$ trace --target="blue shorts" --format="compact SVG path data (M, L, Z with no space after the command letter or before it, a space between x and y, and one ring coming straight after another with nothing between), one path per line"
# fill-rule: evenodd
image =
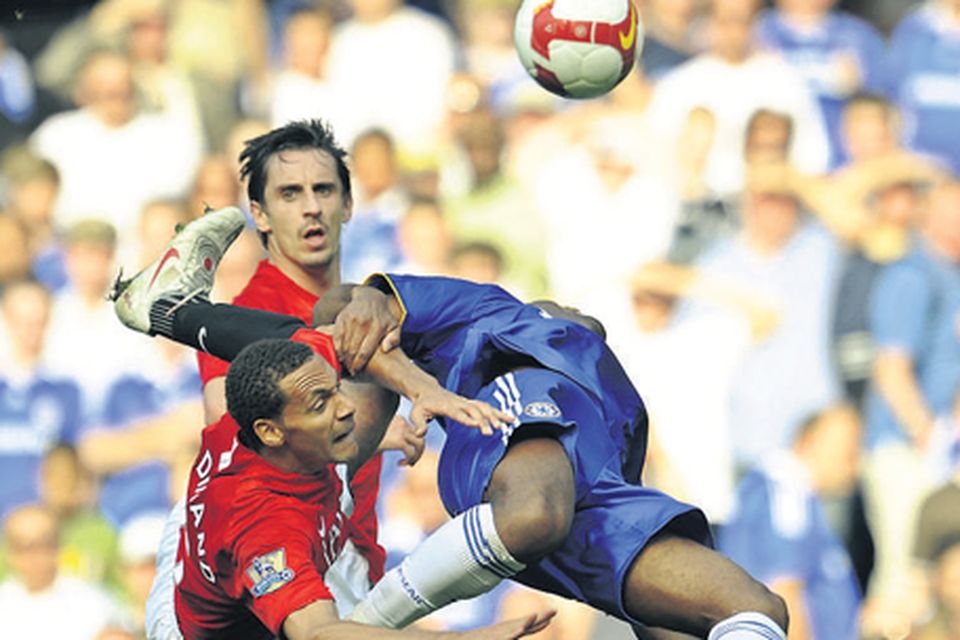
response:
M623 608L623 582L634 560L651 538L669 526L672 532L712 546L707 520L701 511L650 488L626 481L621 470L623 449L613 435L620 427L606 423L601 407L591 394L563 375L549 370L530 368L504 374L481 389L475 397L518 416L512 432L501 436L483 436L478 430L448 421L447 438L440 457L439 480L440 495L448 512L455 515L481 502L495 468L506 452L510 436L531 425L552 426L572 464L575 481L575 513L570 534L563 546L517 575L514 579L534 588L578 600L627 621L637 623Z

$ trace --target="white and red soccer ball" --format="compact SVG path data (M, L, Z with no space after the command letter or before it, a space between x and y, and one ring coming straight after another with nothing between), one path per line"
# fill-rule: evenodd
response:
M632 0L523 0L516 17L514 33L515 45L524 68L541 86L558 95L573 98L592 98L608 92L631 72L642 40L642 29Z

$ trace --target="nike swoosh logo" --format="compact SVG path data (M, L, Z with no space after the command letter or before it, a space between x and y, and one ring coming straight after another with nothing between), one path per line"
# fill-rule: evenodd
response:
M205 338L207 335L207 330L205 326L202 326L198 332L198 342L203 351L209 353L209 351L205 344Z
M635 15L635 10L631 1L628 17L630 24L630 30L625 34L621 32L618 33L621 46L622 49L627 50L633 46L635 41L637 29L637 21Z
M175 247L171 247L163 257L153 275L149 283L147 289L151 288L154 282L168 260L172 258L179 258L180 256L179 251Z

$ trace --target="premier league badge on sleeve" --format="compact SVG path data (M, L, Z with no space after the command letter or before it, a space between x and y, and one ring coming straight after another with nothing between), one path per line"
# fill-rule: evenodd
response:
M246 572L252 584L251 593L256 598L274 592L284 585L292 581L295 575L294 571L285 565L285 549L281 548L258 557L253 560Z

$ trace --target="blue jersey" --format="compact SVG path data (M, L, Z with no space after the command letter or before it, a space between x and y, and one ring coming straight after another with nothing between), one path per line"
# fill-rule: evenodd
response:
M798 462L790 455L777 455L747 475L738 487L734 513L719 535L717 547L756 578L769 584L779 579L800 580L804 586L803 593L811 623L813 640L853 640L858 637L857 623L860 600L859 588L848 554L829 526L818 497L811 491Z
M935 415L946 415L953 405L960 382L960 273L956 264L936 255L925 240L921 240L913 250L901 259L884 268L872 287L869 314L869 328L878 351L895 351L909 357L923 398ZM893 441L907 442L909 438L883 397L874 388L868 395L866 408L867 444L870 448Z
M840 116L850 89L843 86L843 66L837 62L844 56L849 56L858 69L863 89L881 93L886 87L885 55L887 50L878 30L865 21L847 13L835 11L828 14L820 24L811 29L799 29L792 25L779 10L773 9L764 13L758 21L757 34L762 45L781 54L805 79L812 93L816 96L830 135L833 166L840 164L844 160L840 139Z
M438 486L443 503L451 514L461 513L481 502L498 463L507 453L511 435L533 426L549 431L563 448L571 466L575 493L574 516L568 536L561 546L514 577L515 581L585 603L632 623L637 623L625 609L623 600L624 580L636 558L652 538L669 526L672 533L706 544L712 543L703 513L639 482L646 441L646 415L642 402L618 362L600 337L579 324L551 317L534 306L521 303L500 288L439 277L375 276L370 283L396 296L403 308L401 344L406 353L450 390L486 402L516 416L512 425L497 437L484 436L477 430L449 420L438 470Z
M35 501L39 498L39 469L42 458L53 446L61 442L73 443L79 426L81 411L80 391L76 384L68 379L37 374L22 382L0 379L0 519L12 507Z
M562 374L573 381L594 399L602 409L615 444L624 450L630 442L633 456L642 460L646 445L646 416L641 399L603 339L577 323L549 316L536 307L521 302L498 286L477 284L449 278L387 275L373 277L369 283L397 296L403 308L401 347L410 357L446 387L468 397L474 397L482 387L500 375L513 369L533 364Z
M127 428L136 421L160 415L183 402L201 400L199 374L192 360L170 385L163 385L138 375L125 375L116 380L108 389L104 409L103 422L96 427L119 431ZM167 512L172 502L170 494L170 474L166 464L158 460L136 465L110 475L104 479L100 493L99 507L104 516L118 529L135 516L148 512Z
M939 157L949 164L954 173L960 173L960 127L956 126L960 118L960 27L950 23L952 19L940 14L941 8L928 5L909 13L896 28L891 40L889 64L893 97L903 111L906 123L907 142L913 149Z

